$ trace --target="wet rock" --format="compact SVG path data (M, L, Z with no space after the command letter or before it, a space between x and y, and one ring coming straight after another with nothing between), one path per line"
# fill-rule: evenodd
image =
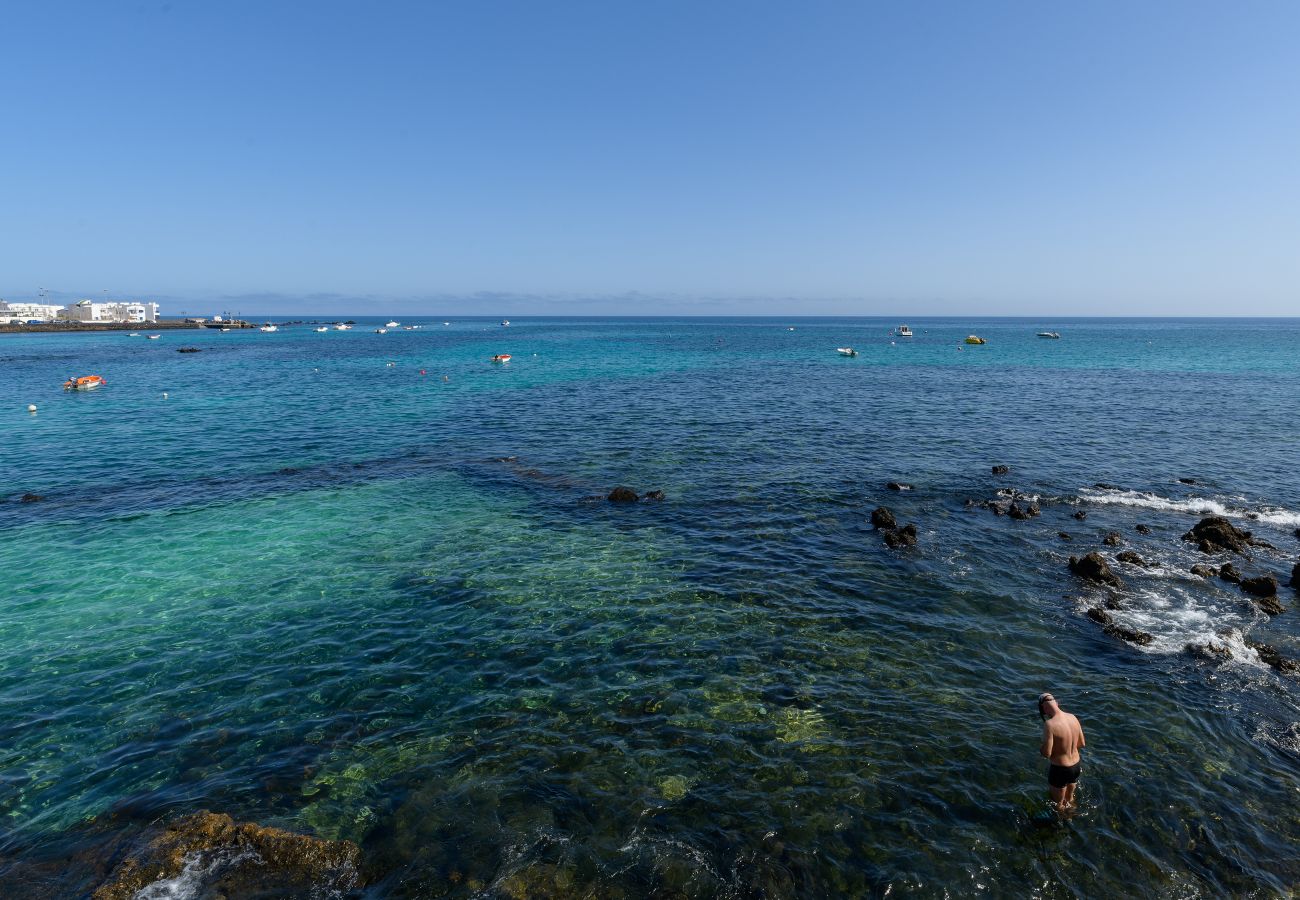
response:
M661 501L665 499L665 495L664 490L656 489L654 490L648 491L643 495L642 499L652 501Z
M1072 536L1068 533L1063 531L1057 533L1058 538L1063 541L1071 541L1073 540Z
M1148 565L1142 557L1132 550L1125 550L1116 555L1116 560L1120 562L1145 568Z
M1082 510L1078 510L1072 514L1073 518L1081 521L1086 519L1088 515L1086 511Z
M1203 564L1196 564L1191 567L1191 573L1200 577L1207 579L1211 579L1218 576L1218 570L1211 566Z
M995 503L989 503L988 506L995 516L1001 516L1006 515L1007 511L1002 505Z
M1296 528L1294 532L1294 534L1299 540L1300 538L1300 528Z
M1219 516L1210 516L1203 519L1183 536L1184 540L1195 542L1202 552L1209 553L1227 550L1240 554L1246 554L1252 533L1236 529L1226 518Z
M1243 592L1259 597L1273 597L1277 595L1279 584L1275 576L1269 574L1241 580L1240 587Z
M359 847L348 841L330 841L249 823L235 823L230 816L203 811L174 821L144 847L121 862L103 885L93 893L94 900L130 900L151 884L192 871L203 882L195 888L204 897L246 897L299 896L350 891L361 886Z
M902 491L912 490L914 488L911 484L893 481L889 481L886 486L889 490Z
M1150 527L1144 524L1139 523L1135 527L1135 531L1140 534L1147 535L1151 533Z
M1116 624L1108 612L1100 607L1092 607L1087 612L1088 617L1102 626L1104 633L1111 636L1143 647L1153 642L1154 638L1151 634Z
M1104 608L1108 610L1117 610L1122 608L1122 604L1120 596L1114 593L1109 593L1103 604Z
M897 529L884 531L884 538L886 545L892 549L908 546L914 546L917 542L917 532L914 524L909 524Z
M1181 477L1177 479L1181 483L1187 485L1193 485L1198 484L1196 480L1192 478Z
M1087 610L1086 616L1095 622L1104 626L1109 627L1114 625L1113 617L1101 607L1094 607Z
M1230 583L1236 584L1240 584L1242 580L1242 576L1231 563L1224 563L1217 572L1219 578Z
M190 347L184 347L176 349L178 353L197 353L202 352L200 348Z
M1265 644L1246 639L1245 644L1255 650L1261 661L1282 673L1300 673L1300 665L1297 661L1282 655L1275 647Z
M1096 489L1105 490L1121 491L1125 489L1120 486L1104 482L1097 482L1093 485Z
M32 493L26 493L20 498L20 502L27 503L39 502L45 499L43 495Z
M1300 591L1300 562L1297 562L1293 567L1290 579L1290 585Z
M897 527L897 523L894 514L886 507L881 506L876 508L871 514L871 524L878 529L893 529Z
M994 475L1005 475L1009 473L1010 469L1007 465L993 465L990 472Z
M1118 546L1122 540L1121 535L1117 532L1110 532L1102 539L1102 543L1108 546Z
M1013 500L1007 510L1007 514L1011 519L1024 520L1034 518L1040 515L1041 511L1037 503L1030 503L1026 506L1022 507Z
M1122 581L1111 570L1105 559L1094 550L1081 557L1070 557L1068 564L1070 571L1081 578L1118 588L1122 588Z
M1232 659L1231 649L1225 644L1207 643L1189 643L1184 647L1185 651L1191 655L1210 661L1218 662Z
M638 494L630 488L623 486L617 486L608 495L606 499L611 502L618 503L629 503L636 502L640 499Z

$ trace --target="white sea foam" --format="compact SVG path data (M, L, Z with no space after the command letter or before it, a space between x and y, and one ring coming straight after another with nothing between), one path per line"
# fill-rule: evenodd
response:
M1101 505L1117 505L1194 514L1208 514L1240 519L1248 518L1257 521L1280 526L1300 526L1300 514L1280 507L1268 506L1252 509L1242 506L1234 506L1217 499L1194 497L1176 499L1160 496L1155 493L1125 490L1089 489L1080 492L1080 498L1090 503ZM1232 498L1241 503L1245 503L1244 498Z
M216 853L206 859L202 851L185 855L182 871L174 877L157 880L136 892L134 900L191 900L200 896L208 879L221 869L247 861L262 862L261 858L249 849L232 856L224 853Z

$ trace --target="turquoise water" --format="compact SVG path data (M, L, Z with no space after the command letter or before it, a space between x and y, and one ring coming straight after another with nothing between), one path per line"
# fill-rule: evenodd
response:
M1300 552L1300 323L1296 320L920 320L912 340L890 338L885 320L477 320L433 320L415 331L196 332L0 336L1 434L6 470L0 496L0 881L38 895L31 861L55 858L107 821L133 823L200 808L361 844L373 896L811 897L885 894L1267 896L1300 886L1300 691L1244 645L1248 637L1300 658L1295 612L1267 619L1232 586L1188 574L1201 555L1178 538L1206 510L1227 514L1273 544L1237 567L1286 579ZM1048 826L1033 696L1048 688L1081 717L1089 735L1079 815ZM1082 613L1100 600L1065 571L1067 555L1134 548L1152 568L1116 567L1127 581L1114 618L1155 638L1140 649L1105 635ZM1041 499L1042 517L1018 522L965 505L1010 486ZM880 502L919 527L917 548L889 551L866 520ZM665 490L666 500L621 507L598 499L616 485ZM66 896L85 874L42 863L41 891ZM109 381L99 392L63 394L64 378L94 372ZM1211 664L1183 648L1221 640L1236 658Z

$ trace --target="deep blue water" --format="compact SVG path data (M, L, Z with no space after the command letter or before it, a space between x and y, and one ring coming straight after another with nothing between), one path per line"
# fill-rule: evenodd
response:
M47 863L110 818L154 818L202 808L361 844L374 896L808 897L898 894L1272 896L1300 885L1300 691L1245 643L1260 640L1300 659L1294 593L1283 587L1284 614L1269 619L1233 585L1189 574L1205 557L1179 537L1206 511L1224 514L1276 546L1233 561L1247 574L1288 575L1300 552L1300 320L913 320L914 339L891 338L884 319L487 320L437 319L380 336L369 320L349 332L165 332L156 342L114 334L1 335L0 636L0 881L11 895L74 895L86 876ZM1048 688L1082 718L1088 737L1079 815L1043 826L1045 786L1033 697ZM1113 619L1154 637L1141 648L1106 634L1083 613L1106 598L1068 574L1067 556L1102 549L1125 581ZM882 502L920 532L917 547L889 551L867 519ZM1018 522L969 504L1011 487L1039 500L1042 516ZM600 499L615 485L664 490L667 499L620 506ZM64 378L95 372L109 381L99 392L64 394ZM1211 662L1184 649L1209 641L1234 657ZM1137 550L1149 569L1112 562L1121 549Z

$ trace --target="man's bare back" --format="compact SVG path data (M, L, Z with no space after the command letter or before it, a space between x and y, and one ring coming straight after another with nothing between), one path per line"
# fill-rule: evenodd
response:
M1081 749L1087 745L1081 725L1076 716L1061 709L1054 697L1049 692L1039 696L1039 710L1044 722L1040 753L1051 762L1048 775L1050 796L1058 809L1064 810L1074 805L1074 794L1081 771Z

